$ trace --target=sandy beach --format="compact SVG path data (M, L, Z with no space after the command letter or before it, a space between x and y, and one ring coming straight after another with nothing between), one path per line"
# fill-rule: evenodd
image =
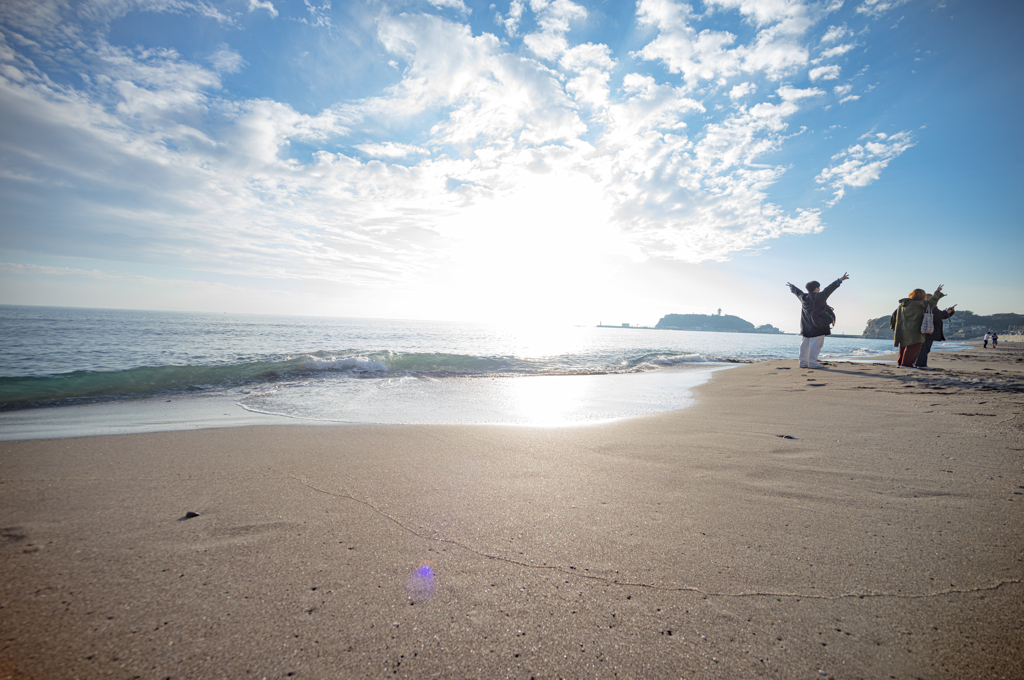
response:
M902 370L886 363L832 363L826 371L799 369L795 361L769 361L718 372L696 391L697 404L685 410L597 426L560 429L466 426L307 427L282 425L0 443L0 678L310 678L413 677L492 678L1024 678L1024 347L932 353L933 372Z

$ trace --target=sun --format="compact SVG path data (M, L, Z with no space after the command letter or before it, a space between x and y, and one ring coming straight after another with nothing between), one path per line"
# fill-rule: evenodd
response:
M472 311L473 319L519 323L544 323L564 319L590 305L607 285L614 266L633 248L613 228L611 205L596 182L587 175L550 173L522 176L510 192L476 204L451 219L443 228L454 244L444 279L456 303Z

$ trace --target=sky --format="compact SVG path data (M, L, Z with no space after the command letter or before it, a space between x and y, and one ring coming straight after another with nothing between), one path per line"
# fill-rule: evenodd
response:
M944 286L949 302L981 314L1024 311L1024 138L1020 117L1024 102L1024 2L958 0L641 0L634 2L551 0L420 0L405 2L317 0L3 0L0 11L0 303L274 314L540 323L653 325L666 313L724 313L798 332L799 306L785 285L850 277L832 297L839 332L859 334L869 318L887 315L911 289Z

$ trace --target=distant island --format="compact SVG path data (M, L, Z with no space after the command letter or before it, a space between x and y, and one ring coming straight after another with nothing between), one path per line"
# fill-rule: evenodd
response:
M662 317L655 326L656 329L671 330L700 331L754 333L782 334L781 330L770 324L755 327L752 323L733 315L722 315L720 309L718 315L690 314L668 314Z
M993 332L1001 334L1008 334L1012 331L1019 331L1024 325L1024 315L1019 314L1007 313L988 315L978 315L968 310L957 310L954 316L944 322L944 335L948 340L959 339L973 339L982 337L987 332ZM893 339L894 335L893 331L890 327L891 314L878 318L869 320L861 337L881 339Z

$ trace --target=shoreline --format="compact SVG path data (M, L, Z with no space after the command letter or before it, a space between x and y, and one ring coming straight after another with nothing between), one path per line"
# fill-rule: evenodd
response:
M441 395L448 401L424 420L425 413L411 413L408 419L372 420L373 416L358 410L339 417L283 413L244 405L245 396L229 393L158 396L0 411L0 441L12 441L248 426L306 424L313 426L389 424L489 424L519 427L583 427L688 408L692 404L691 389L709 380L713 372L752 362L732 359L634 373L586 375L501 377L503 382L487 390L488 376L463 378L478 385L476 389L463 395L461 402L452 402L451 391ZM823 361L835 363L868 363L894 360L889 354L860 356L848 355ZM549 401L548 411L558 411L557 404L575 403L571 410L562 409L561 415L539 414L537 408L525 404L540 397ZM511 390L506 381L524 381L531 389ZM934 352L962 351L956 346ZM519 413L510 397L520 400ZM692 373L686 377L678 371Z
M696 403L686 409L583 428L424 425L319 427L276 425L0 443L2 552L0 676L6 679L122 674L149 677L327 677L612 677L1023 677L1024 618L1024 349L992 355L982 350L934 353L935 372L899 371L886 364L838 363L821 372L797 368L795 361L766 361L722 371L695 389Z
M147 399L181 399L221 393L237 395L256 410L336 421L375 422L378 413L387 422L500 422L500 413L474 413L489 395L449 399L457 387L431 391L425 384L490 378L604 375L649 372L692 361L732 363L797 356L794 340L762 334L696 333L658 334L644 338L573 327L546 340L531 334L508 334L492 328L458 325L408 326L386 322L366 327L355 323L318 327L270 325L251 350L230 351L238 337L247 337L248 327L230 323L224 347L212 346L206 354L192 356L171 317L158 322L138 313L106 320L125 330L113 346L98 338L74 340L68 329L75 315L63 320L49 353L35 359L24 344L6 359L0 394L0 435L4 427L3 413ZM830 354L858 354L887 349L887 341L837 339L829 345ZM427 405L423 412L455 406L456 418L430 419L406 407L415 403ZM335 352L325 334L353 332L355 347ZM135 325L152 322L164 330L153 341L133 336ZM183 316L182 323L205 323L210 333L227 332L216 323ZM79 354L78 344L100 343L99 355ZM102 354L114 347L124 347L124 352Z
M668 369L621 374L505 377L500 384L487 377L455 379L476 382L476 388L460 400L432 412L441 422L374 422L307 417L255 410L230 394L162 397L0 412L0 441L36 440L275 425L330 427L425 425L491 425L499 427L587 427L688 408L693 402L692 389L709 381L715 372L732 369L741 364L733 362L709 362ZM624 413L630 410L636 413L607 417L606 413Z

